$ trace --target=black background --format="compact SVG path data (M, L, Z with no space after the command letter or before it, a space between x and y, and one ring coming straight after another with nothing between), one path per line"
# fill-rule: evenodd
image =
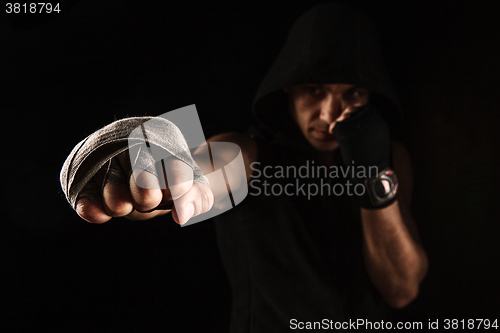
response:
M218 255L212 221L208 221L185 228L178 227L169 216L139 223L120 218L102 225L91 225L80 219L64 199L58 180L59 169L75 144L105 124L127 116L156 115L195 103L207 137L223 131L243 131L252 120L249 108L258 85L275 58L293 21L318 1L305 1L201 3L122 1L66 1L61 1L62 14L0 14L0 109L2 113L2 155L1 294L1 330L9 333L31 327L32 331L71 332L222 332L228 329L231 293ZM415 175L414 213L430 262L429 272L422 285L419 299L395 314L399 320L458 319L479 318L500 319L500 246L496 240L500 235L499 135L500 19L493 1L352 1L353 6L368 14L379 28L388 69L394 81L406 116L401 138L411 153Z

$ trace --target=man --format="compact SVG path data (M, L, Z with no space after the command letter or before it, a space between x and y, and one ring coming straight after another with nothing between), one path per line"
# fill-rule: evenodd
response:
M236 142L242 150L251 194L237 207L215 218L220 252L233 290L232 332L279 332L299 328L322 328L315 325L325 319L335 322L360 319L379 320L383 318L385 304L401 309L414 299L427 270L427 259L410 212L412 184L410 160L404 146L389 139L399 114L396 98L385 70L374 29L363 16L342 5L323 4L305 13L294 25L281 52L258 90L253 109L259 125L246 134L228 133L215 136L208 141ZM123 181L128 159L125 151L108 160L107 176L102 168L95 177L102 185L102 200L96 200L89 182L74 200L74 207L80 216L91 223L103 223L114 217L124 216L134 219L147 219L170 212L154 209L163 203L177 201L172 213L176 222L184 224L192 217L211 209L214 199L212 191L203 181L185 181L185 175L193 175L193 165L176 159L170 163L174 174L167 190L159 190L158 179L153 173L144 172ZM295 170L314 165L330 170L353 170L320 177L276 173L265 179L265 170ZM72 162L79 153L77 146L66 163L61 178L63 189ZM303 188L324 190L323 195L304 193ZM377 173L358 172L375 166ZM281 189L280 194L269 192L269 188ZM152 185L140 187L137 183Z

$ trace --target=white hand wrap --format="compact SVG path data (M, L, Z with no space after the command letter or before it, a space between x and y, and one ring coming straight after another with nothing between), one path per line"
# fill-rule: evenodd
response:
M193 159L188 146L179 128L171 122L163 118L143 117L134 117L116 121L95 132L76 145L66 160L60 173L60 183L68 201L75 210L77 198L84 196L95 199L102 198L102 190L106 182L129 184L130 170L123 170L114 157L132 147L143 144L145 140L145 133L147 137L146 141L149 146L153 146L163 149L175 157L192 167L193 171L193 180L208 186L208 180ZM135 161L131 167L146 170L156 175L156 162L149 149L132 149L136 155L130 160ZM145 131L133 131L142 126ZM142 125L147 122L146 128Z

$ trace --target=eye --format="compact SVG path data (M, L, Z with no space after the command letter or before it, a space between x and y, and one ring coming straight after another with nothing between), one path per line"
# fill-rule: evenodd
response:
M308 86L303 86L303 91L308 94L313 95L319 95L322 91L322 90L320 86L312 85L306 85Z
M355 88L352 88L348 90L343 94L347 97L352 97L350 98L357 97L360 95L360 91L359 90Z
M366 89L358 87L354 87L352 88L347 90L344 94L344 96L346 99L358 101L363 100L368 97L368 92Z

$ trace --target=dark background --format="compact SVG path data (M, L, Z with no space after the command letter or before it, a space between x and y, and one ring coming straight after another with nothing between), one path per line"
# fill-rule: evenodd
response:
M252 120L249 108L258 85L275 58L293 21L318 1L283 1L258 4L253 2L185 4L178 2L109 1L61 1L62 14L0 14L0 109L2 113L2 212L0 256L1 284L0 328L7 333L31 327L32 331L71 332L222 332L228 329L231 293L218 255L213 225L211 220L181 229L168 216L139 223L120 218L102 225L91 225L80 219L68 205L60 189L58 173L66 157L77 142L104 125L127 116L156 115L195 103L207 137L222 131L243 131ZM415 175L414 212L431 264L417 301L395 314L400 320L457 319L479 318L500 319L500 247L496 239L500 236L499 126L500 22L494 1L352 1L353 6L368 14L379 28L388 69L396 85L406 117L401 137L411 152Z

